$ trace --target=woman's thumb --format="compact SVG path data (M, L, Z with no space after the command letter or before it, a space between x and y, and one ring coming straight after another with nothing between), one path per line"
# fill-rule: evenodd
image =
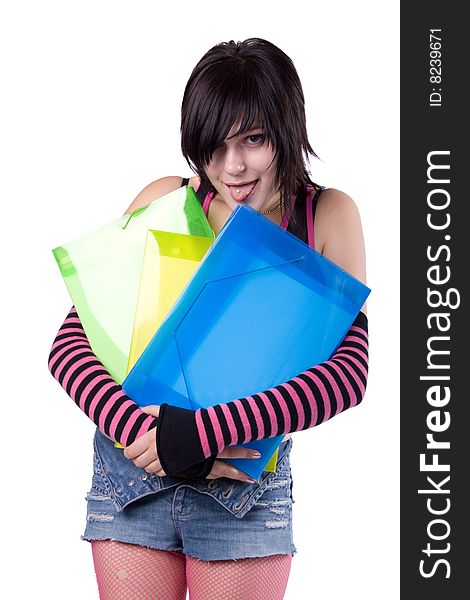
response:
M141 407L141 409L144 413L157 417L159 416L160 409L160 405L151 405L147 406Z

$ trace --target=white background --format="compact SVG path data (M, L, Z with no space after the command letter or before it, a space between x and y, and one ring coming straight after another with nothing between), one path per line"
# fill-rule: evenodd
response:
M398 599L399 483L398 311L399 289L399 159L398 2L346 1L235 2L79 1L18 1L0 12L0 47L2 58L1 160L2 354L2 545L9 559L1 583L4 598L91 599L97 596L89 543L79 540L85 524L85 495L90 486L92 425L49 374L46 363L50 346L71 302L50 250L120 216L138 192L151 181L166 175L191 175L179 149L179 111L184 85L198 59L216 42L258 36L276 43L293 59L304 86L310 140L321 160L311 164L315 181L342 190L354 198L361 212L368 257L368 285L373 289L368 304L371 345L370 381L364 403L316 429L294 434L292 461L294 480L294 539L297 549L285 599L357 600Z

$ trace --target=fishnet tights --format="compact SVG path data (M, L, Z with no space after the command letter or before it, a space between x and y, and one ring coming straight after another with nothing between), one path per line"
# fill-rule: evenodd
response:
M157 550L135 545L107 540L92 542L92 551L100 598L102 600L185 600L188 586L190 600L283 600L290 572L292 556L288 554L235 560L203 561L178 552Z
M99 592L100 600L185 600L186 594L186 588L185 557L182 553L156 550L136 545L113 541L92 541L92 551Z
M187 557L186 570L190 600L282 600L287 586L292 557L290 554L251 558L246 558L238 560L202 561L192 557Z

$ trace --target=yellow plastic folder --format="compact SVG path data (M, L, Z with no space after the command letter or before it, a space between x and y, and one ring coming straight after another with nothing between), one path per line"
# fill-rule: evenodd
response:
M164 319L173 306L197 268L213 241L209 238L152 230L148 230L143 262L128 364L127 373L131 370ZM121 448L125 447L116 442L114 447Z
M214 239L214 234L206 218L193 189L188 186L173 191L142 208L80 238L52 250L93 350L113 378L120 384L126 377L144 254L148 230L152 229L199 236Z
M211 245L213 240L205 237L193 236L161 231L148 230L139 290L127 370L130 371L166 316L173 306L197 268L200 262Z

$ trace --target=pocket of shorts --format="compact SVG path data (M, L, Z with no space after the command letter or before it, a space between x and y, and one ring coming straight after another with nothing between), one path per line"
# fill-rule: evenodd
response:
M293 445L292 438L289 438L285 447L282 452L278 457L275 474L284 471L290 471L290 451Z
M289 518L290 513L293 502L291 495L292 478L289 470L284 472L276 473L276 477L270 479L266 483L261 494L257 496L252 508L258 511L262 511L258 514L266 514L268 519L272 519L274 526L278 522L283 522Z
M91 488L87 495L87 500L99 500L112 499L111 492L111 487L104 472L103 465L95 444L94 443L93 460L93 472Z

